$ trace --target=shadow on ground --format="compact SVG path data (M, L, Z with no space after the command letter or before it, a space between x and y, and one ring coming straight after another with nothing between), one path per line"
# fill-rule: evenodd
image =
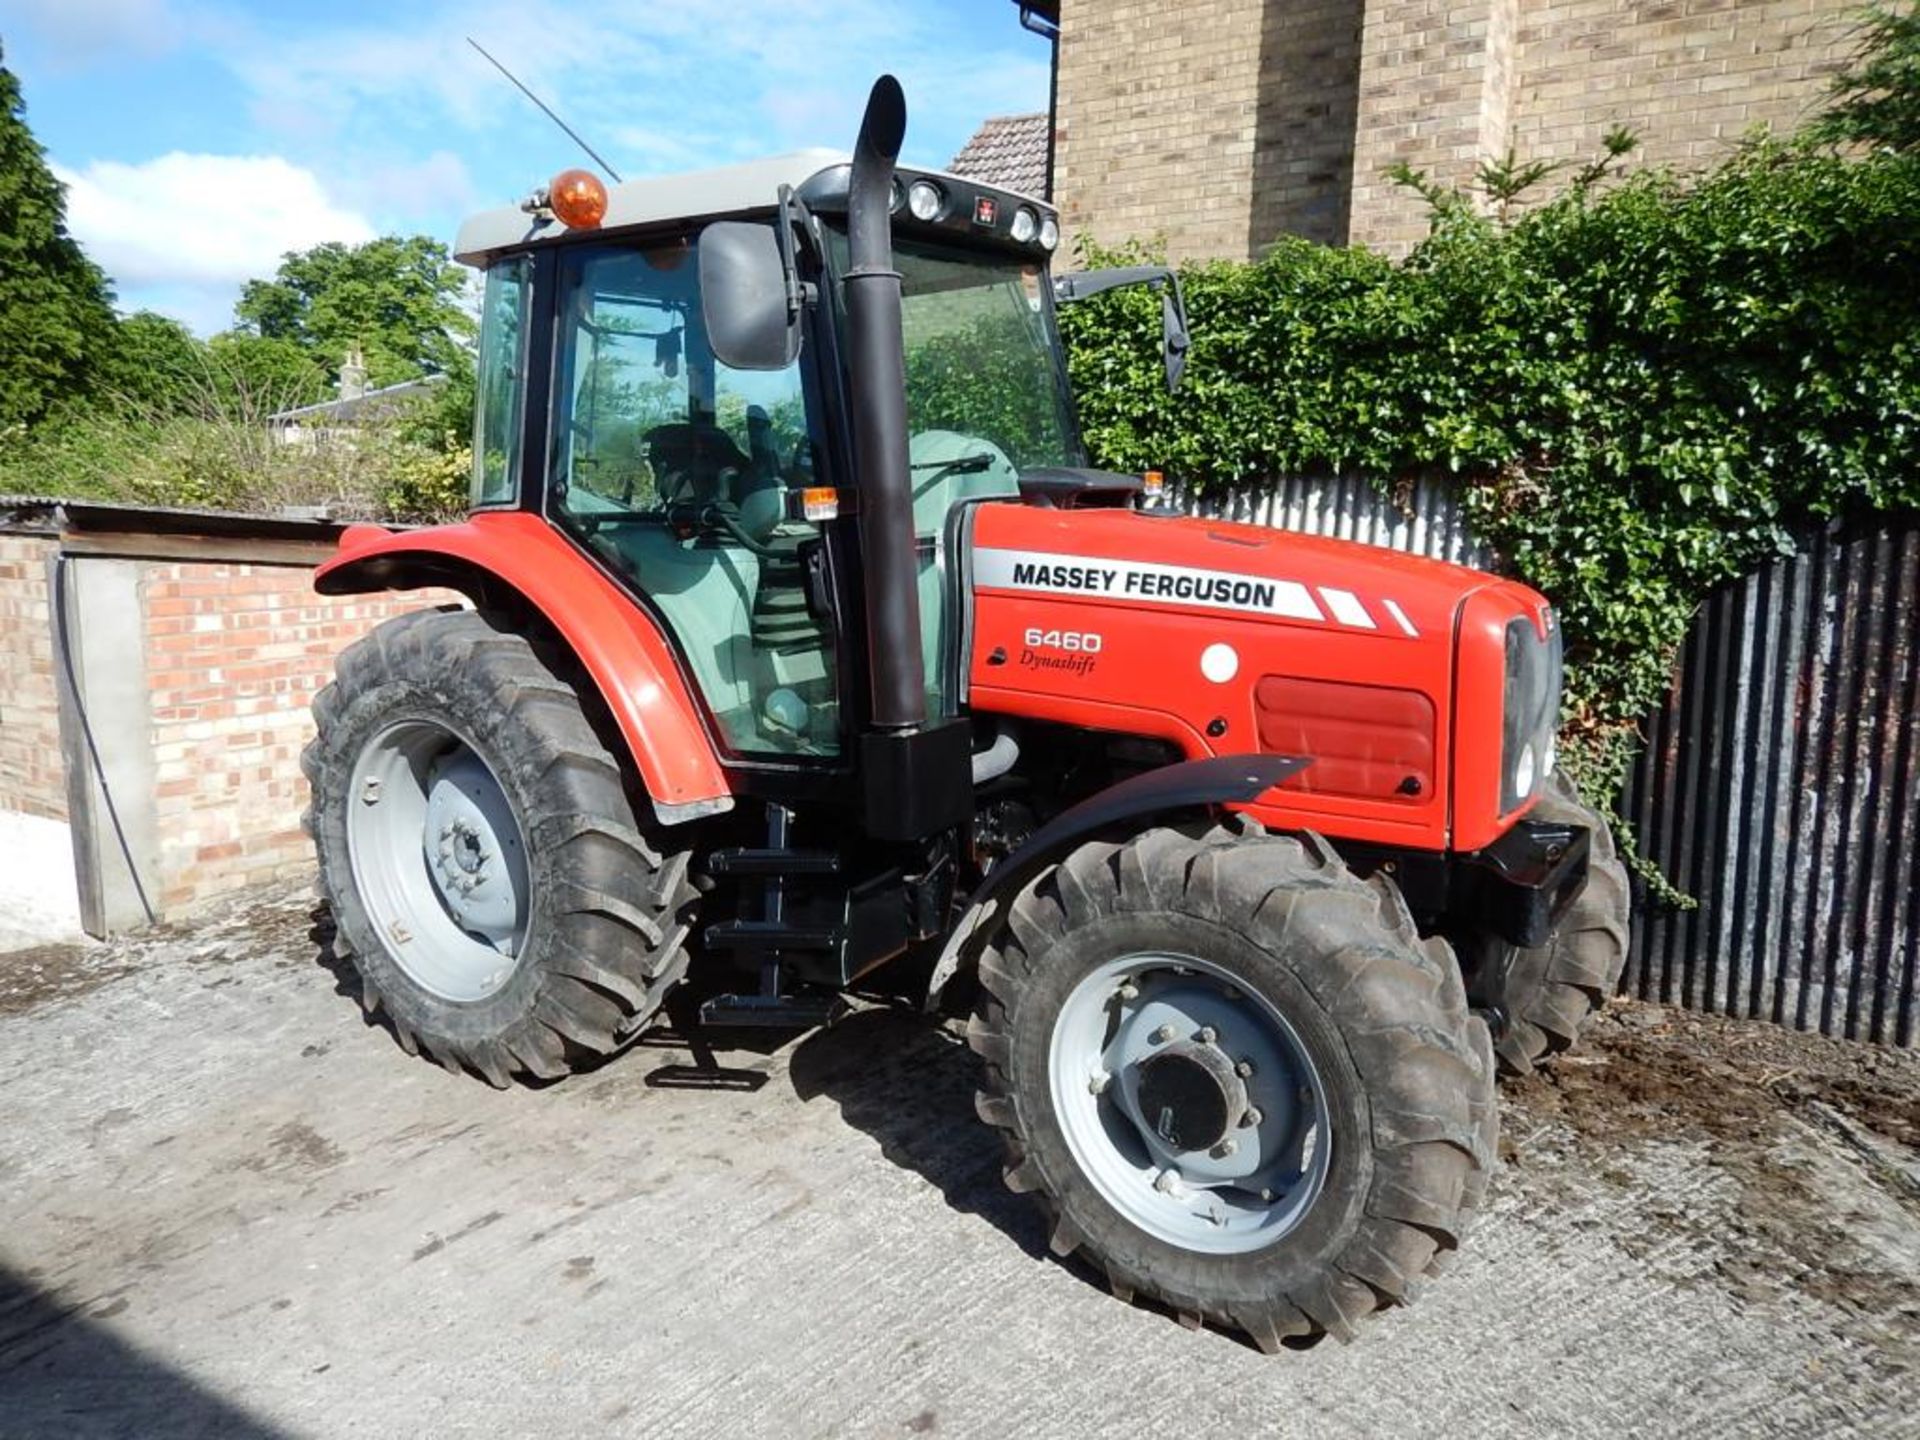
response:
M790 1082L803 1101L823 1096L837 1105L845 1122L877 1140L886 1159L929 1180L955 1210L987 1220L1033 1257L1047 1254L1044 1225L1036 1207L1006 1189L1002 1179L1003 1151L998 1137L975 1115L976 1059L957 1036L934 1019L897 1007L862 1010L799 1041L789 1059Z
M160 1360L127 1345L100 1322L128 1308L124 1296L99 1296L73 1303L53 1295L11 1270L0 1265L0 1432L10 1437L60 1437L64 1440L164 1440L221 1436L225 1440L275 1440L285 1434L211 1392Z

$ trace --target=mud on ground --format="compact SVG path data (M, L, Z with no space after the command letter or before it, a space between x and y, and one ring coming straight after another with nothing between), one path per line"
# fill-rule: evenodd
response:
M1632 1160L1650 1145L1697 1145L1699 1162L1732 1182L1729 1205L1705 1209L1648 1192L1642 1205L1645 1234L1619 1238L1629 1253L1650 1254L1666 1241L1715 1251L1711 1279L1750 1304L1791 1292L1825 1301L1844 1313L1843 1331L1883 1352L1879 1360L1889 1371L1920 1372L1920 1276L1914 1248L1920 1233L1920 1054L1791 1031L1771 1024L1699 1015L1622 999L1597 1017L1578 1050L1503 1088L1502 1156L1510 1171L1507 1182L1551 1201L1556 1171L1576 1157L1585 1174L1625 1188L1643 1183Z

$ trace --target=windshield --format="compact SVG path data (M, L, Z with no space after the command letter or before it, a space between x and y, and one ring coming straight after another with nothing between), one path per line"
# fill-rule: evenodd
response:
M1029 259L895 235L893 262L902 275L902 313L907 402L917 532L936 535L950 502L967 496L1016 493L1018 471L1081 464L1052 320L1045 301L1046 269ZM845 239L835 232L837 257L845 263Z

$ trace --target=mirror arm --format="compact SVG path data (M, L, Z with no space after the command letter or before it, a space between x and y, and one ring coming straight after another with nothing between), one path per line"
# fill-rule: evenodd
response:
M791 186L784 184L779 187L777 231L786 291L787 313L790 321L798 320L804 308L810 307L817 301L817 286L799 278L795 233L810 235L810 214Z

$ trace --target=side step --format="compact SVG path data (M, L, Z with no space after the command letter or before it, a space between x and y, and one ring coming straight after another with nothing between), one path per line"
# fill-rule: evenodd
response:
M715 851L706 858L704 869L712 876L787 876L836 874L842 869L839 854L830 851L763 848L730 848Z
M706 1026L781 1029L807 1029L833 1024L848 1008L846 1001L838 995L826 994L745 995L727 994L709 998L700 1007L700 1019Z
M836 949L842 938L838 930L830 928L791 926L778 921L754 920L734 920L708 926L703 937L708 948L763 953L795 950L830 951Z

